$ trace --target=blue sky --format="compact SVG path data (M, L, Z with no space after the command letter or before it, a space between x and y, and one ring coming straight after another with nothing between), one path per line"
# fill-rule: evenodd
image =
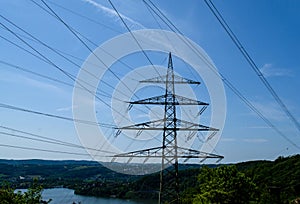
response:
M300 86L299 76L300 30L300 2L294 1L265 0L261 1L214 1L216 6L274 89L298 121L300 121L300 98L296 91ZM279 129L291 140L296 144L300 144L300 134L294 126L285 115L217 21L203 1L171 1L153 1L178 28L186 36L203 48L213 61L220 72ZM226 121L221 139L215 149L217 153L225 156L224 162L234 162L257 159L274 159L279 156L296 154L300 151L270 128L235 95L226 86L227 110ZM18 34L32 46L57 65L75 76L90 52L64 25L30 1L13 0L0 2L0 14L75 62L75 65L67 61L40 44L28 39L25 34L0 17L0 22L8 27ZM72 99L73 87L64 85L11 67L0 62L0 90L1 96L0 103L67 117L72 117ZM94 43L86 42L92 50L110 39L120 34L127 32L119 18L114 14L109 2L102 0L75 0L71 1L63 0L54 5L52 1L46 1L53 10L68 24ZM72 122L1 108L0 109L1 118L0 125L17 129L76 144L80 144L75 128ZM31 49L0 25L0 37L1 61L13 64L34 72L72 84L75 83L50 65L8 42L9 40L26 49ZM159 26L142 1L117 1L112 1L130 27L134 30L146 28L159 29ZM1 147L0 158L7 159L26 159L31 158L54 159L92 159L88 156L79 156L17 149L10 147ZM82 153L87 153L83 150L13 137L1 133L0 144ZM140 55L136 55L124 60L132 66L150 65L145 60L141 60ZM156 64L167 66L166 57L160 54L150 54ZM209 98L206 90L204 86L200 90L204 94L199 99L209 102ZM99 122L106 122L103 114L99 108L97 115ZM114 67L114 71L122 77L127 72ZM64 8L71 10L94 21L90 21L74 14ZM107 74L107 82L116 87L118 81L111 81ZM0 129L0 131L13 134L17 132ZM112 93L113 89L103 88L108 92ZM113 130L106 130L109 136ZM169 29L162 24L162 29ZM139 148L137 144L132 146ZM40 1L35 1L41 5Z

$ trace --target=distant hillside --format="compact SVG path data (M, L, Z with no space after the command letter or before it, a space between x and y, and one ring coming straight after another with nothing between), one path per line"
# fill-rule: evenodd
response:
M0 159L0 164L18 165L26 165L24 164L30 165L34 164L45 165L72 165L76 164L77 165L99 165L99 163L95 161L76 160L42 160L38 159L22 160L10 160Z
M134 179L136 176L130 176L118 173L106 168L102 165L97 162L91 161L62 161L40 160L0 160L0 185L6 185L6 183L10 183L14 188L27 188L32 183L33 179L38 179L43 186L47 188L59 186L64 186L73 188L76 185L78 185L85 181L89 181L114 180L127 180Z
M9 183L15 188L27 188L32 182L35 179L46 188L61 186L72 188L78 194L98 196L115 196L121 198L157 198L157 193L159 189L159 173L142 176L133 176L115 172L94 161L75 161L31 160L0 160L0 185L5 185ZM284 203L300 196L300 155L295 155L286 158L280 157L274 161L251 161L234 164L236 168L254 183L257 189L253 194L255 194L257 202L266 203L272 197L276 196L277 201L279 200ZM191 196L196 193L199 185L198 177L201 173L201 165L189 164L179 165L180 173L180 185L182 193L187 194ZM204 165L210 168L217 168L223 165ZM138 164L132 164L137 168ZM117 162L113 165L120 165ZM224 165L229 167L229 164Z

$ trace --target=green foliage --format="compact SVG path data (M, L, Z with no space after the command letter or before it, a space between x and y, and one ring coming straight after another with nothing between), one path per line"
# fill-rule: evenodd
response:
M3 204L47 204L51 202L51 199L47 201L42 200L41 191L42 191L42 187L36 184L36 181L33 186L26 191L27 192L21 193L19 190L16 194L13 189L8 186L2 187L2 189L0 189L0 203Z
M252 177L257 186L260 190L261 193L258 198L261 203L288 203L292 200L300 197L300 155L296 155L288 157L278 157L274 162L266 161L247 162L243 163L237 164L237 167L243 171L247 176ZM248 166L248 168L241 168L241 166ZM248 165L251 163L251 166Z
M213 168L203 167L198 177L199 184L197 188L199 192L193 196L195 197L192 200L193 203L231 203L247 203L253 199L253 195L256 191L256 187L249 177L246 177L244 173L239 172L234 164L233 166L222 166L217 168Z
M233 166L221 166L217 168L213 168L203 167L200 172L198 178L198 184L184 189L182 203L260 203L264 204L283 203L297 203L300 197L300 155L295 155L286 158L280 157L273 162L271 161L252 161L240 163Z

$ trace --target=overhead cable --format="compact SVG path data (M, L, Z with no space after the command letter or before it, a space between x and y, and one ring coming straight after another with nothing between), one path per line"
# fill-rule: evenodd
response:
M273 97L282 110L288 117L298 130L300 133L300 124L290 111L288 109L279 96L268 81L256 64L253 59L246 50L236 35L229 26L227 22L225 20L222 15L215 6L211 0L204 0L206 4L209 8L210 10L224 29L234 43L235 45L242 54L252 69L256 74L270 93Z
M27 109L19 107L6 104L2 103L0 103L0 108L4 108L12 110L20 111L29 113L44 116L59 119L70 121L72 121L89 125L94 125L106 128L117 128L113 125L104 123L101 123L90 121L80 119L76 119L68 117L51 114L37 111L29 109Z
M300 146L298 145L294 142L281 131L268 119L243 95L224 75L216 70L215 69L213 65L203 56L202 57L202 53L199 53L190 42L179 36L184 34L171 22L155 4L150 0L147 0L151 3L149 4L144 0L143 1L163 22L174 32L179 34L181 34L177 36L182 40L202 59L206 62L209 67L225 84L232 92L236 95L253 111L271 128L287 141L294 146L300 150Z

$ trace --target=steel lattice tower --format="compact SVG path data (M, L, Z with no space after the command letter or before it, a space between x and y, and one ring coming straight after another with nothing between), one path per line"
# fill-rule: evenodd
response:
M161 76L146 80L140 81L143 83L161 83L165 84L165 94L160 96L153 97L141 100L130 102L130 105L137 104L141 104L164 105L164 117L163 119L141 123L119 128L119 134L121 130L136 130L140 131L149 130L159 130L163 131L162 145L158 147L149 148L126 153L118 154L113 156L114 158L121 157L127 157L131 159L136 157L141 158L145 158L144 163L150 158L161 158L160 186L159 199L159 203L180 203L179 190L178 159L183 158L186 160L193 158L200 158L204 159L209 158L216 158L221 160L223 156L207 153L192 149L177 146L177 131L212 131L216 132L218 129L194 123L189 121L181 120L176 117L176 105L198 105L203 107L200 110L200 115L206 108L210 104L176 95L175 90L175 84L199 84L201 83L174 75L171 52L169 55L167 73L165 76Z

